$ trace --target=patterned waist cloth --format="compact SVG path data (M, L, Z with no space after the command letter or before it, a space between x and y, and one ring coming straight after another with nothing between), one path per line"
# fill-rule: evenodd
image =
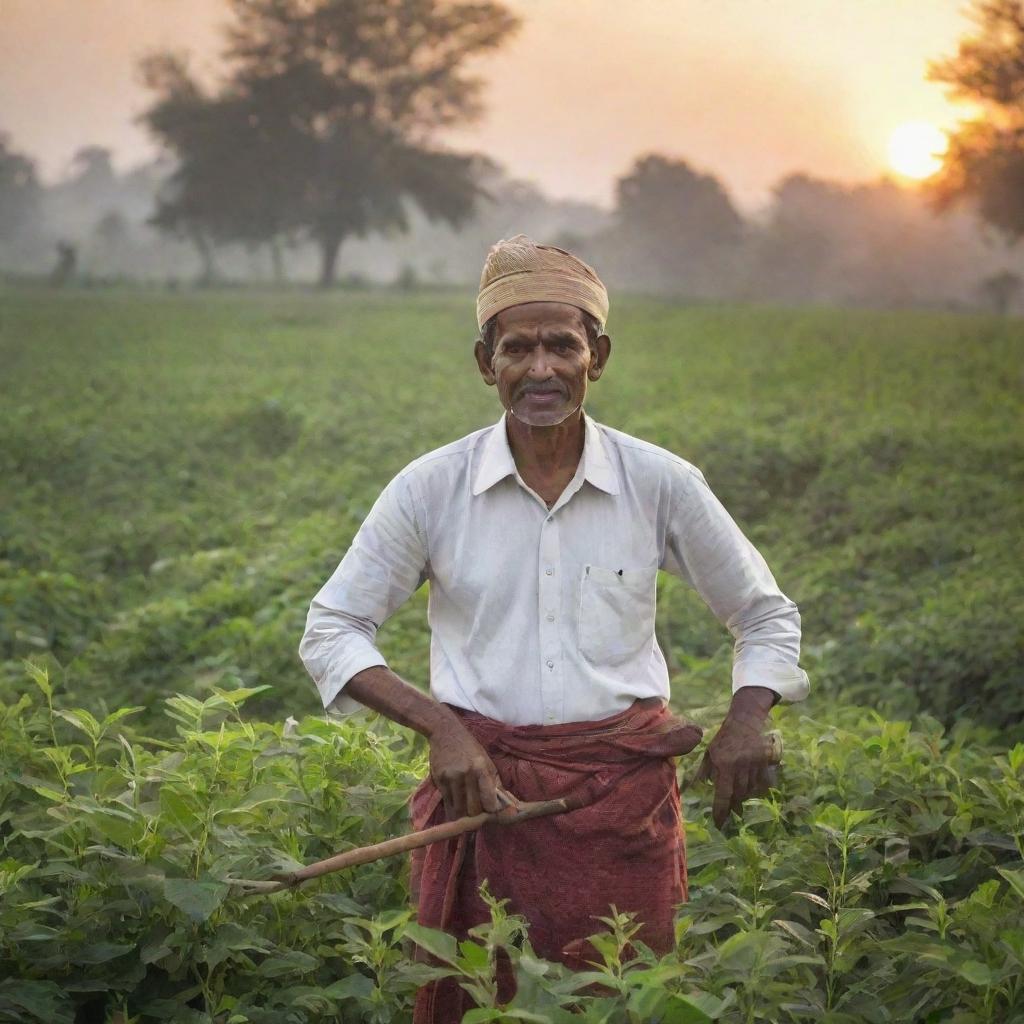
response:
M485 879L493 896L509 899L508 911L527 918L531 943L538 955L580 969L594 954L584 939L603 927L597 917L609 915L612 903L618 911L635 913L643 926L637 937L659 953L668 952L674 941L674 908L687 898L685 849L674 757L690 752L701 738L701 729L672 715L658 698L647 698L604 720L545 726L511 726L461 708L452 708L495 763L503 787L523 802L570 797L576 809L514 825L486 825L476 832L412 851L411 888L419 922L464 938L468 929L490 919L477 888ZM455 1024L473 1003L452 978L425 986L418 995L414 1024ZM414 793L410 805L413 827L419 830L445 821L442 795L429 776ZM503 999L511 998L515 984L507 970L498 990Z

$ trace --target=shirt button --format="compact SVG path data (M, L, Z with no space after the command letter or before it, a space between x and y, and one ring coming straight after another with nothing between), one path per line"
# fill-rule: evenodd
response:
M551 613L548 613L546 617L547 621L552 622L555 620L555 615Z
M549 576L553 575L554 571L555 570L551 567L547 567L545 571L545 575Z
M553 660L547 660L546 664L549 669L554 667L554 664Z

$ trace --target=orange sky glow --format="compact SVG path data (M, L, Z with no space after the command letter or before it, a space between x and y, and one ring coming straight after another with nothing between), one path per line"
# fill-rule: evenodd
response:
M970 28L963 0L629 0L506 0L524 21L521 31L501 52L477 63L488 82L486 115L479 124L449 136L450 143L487 152L517 177L533 181L554 196L610 203L615 179L643 152L662 152L719 175L744 209L761 206L780 177L796 169L843 182L874 180L887 171L889 136L903 122L924 122L946 129L968 113L949 104L941 87L923 80L927 60L954 53L958 38ZM134 69L139 55L160 48L191 51L198 67L213 68L225 6L217 0L0 0L0 130L37 158L47 179L60 175L77 147L91 142L111 147L121 168L153 155L152 146L132 119L146 103Z

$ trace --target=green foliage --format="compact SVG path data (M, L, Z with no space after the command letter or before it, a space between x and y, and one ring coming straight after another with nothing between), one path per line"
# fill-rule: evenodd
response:
M22 658L43 656L79 704L98 714L182 692L207 695L211 684L272 687L251 708L257 714L286 716L316 710L316 696L295 654L309 600L337 562L387 478L418 454L497 419L498 406L471 363L472 319L464 295L163 295L107 292L63 295L46 303L30 293L8 292L0 329L5 371L0 381L0 488L0 688L19 685ZM613 313L614 356L587 403L595 418L673 449L699 466L802 609L805 659L818 698L856 700L900 716L925 710L950 723L966 713L1004 730L1024 720L1021 576L1010 568L1021 542L1020 323L949 315L684 307L626 300ZM662 580L659 631L684 706L723 696L732 641L700 601L678 580ZM386 655L414 681L425 682L427 635L421 593L381 633Z
M615 359L587 404L595 418L671 448L700 466L801 608L813 691L807 706L776 711L787 749L780 792L747 806L743 824L722 835L706 819L707 793L686 791L691 899L678 918L676 951L660 959L633 940L630 916L609 908L589 971L577 975L534 956L524 924L495 900L490 922L461 943L411 924L404 863L387 861L329 876L296 892L240 899L229 879L258 878L408 830L405 799L426 768L419 741L381 721L326 722L295 653L309 600L341 556L384 482L414 456L497 419L498 408L471 365L472 324L463 296L163 295L99 293L3 296L0 436L0 1022L99 1020L408 1022L415 987L440 973L455 973L480 1004L469 1020L999 1022L1024 1018L1024 769L1020 573L1019 323L942 315L700 308L622 301L614 309ZM678 579L660 580L658 629L679 706L714 726L727 700L731 638ZM422 591L380 633L386 656L407 679L425 683L427 640ZM499 1006L496 965L507 956L519 982L515 1002ZM433 966L413 958L413 938L438 959Z
M834 708L827 723L777 711L788 749L780 792L748 804L739 830L723 835L710 824L703 792L686 793L691 901L680 910L676 951L659 958L635 939L636 922L613 908L595 924L590 969L576 974L534 955L525 922L487 894L493 918L462 940L411 923L404 859L376 862L270 897L242 897L230 880L261 877L407 830L405 801L426 767L422 749L401 729L381 720L334 724L315 717L282 726L248 720L240 710L253 691L216 690L206 701L177 695L164 706L175 737L157 741L136 734L131 709L100 722L84 709L63 707L45 672L33 669L31 685L16 703L0 706L0 978L0 1021L70 1021L90 1001L140 1020L408 1022L414 989L431 977L454 973L479 1006L466 1021L606 1022L891 1021L1007 1021L1024 1008L1024 744L998 755L967 725L946 734L934 720L917 729L853 708ZM509 958L518 984L512 1003L498 1002L498 958ZM433 956L437 967L413 959L411 941Z
M966 101L977 111L973 119L962 120L950 134L941 170L929 184L929 192L936 207L942 211L958 203L970 202L983 221L1002 235L1010 245L1024 236L1024 204L1021 200L1021 182L1024 169L1024 4L1019 0L975 0L967 11L976 26L959 41L958 53L930 63L927 77L946 86L948 95L958 101Z
M0 990L0 1020L71 1021L76 1008L102 992L108 1006L153 1019L185 1019L252 1020L391 1020L423 977L423 967L407 962L392 938L408 918L403 863L391 860L282 898L243 900L233 895L228 879L269 873L406 830L405 798L423 772L423 758L399 730L364 724L339 728L316 718L288 728L243 720L238 709L254 691L217 691L205 701L178 695L165 706L176 735L172 741L149 741L131 733L128 708L99 723L86 709L51 708L52 691L46 673L33 671L39 692L0 709L0 837L0 976L11 979Z

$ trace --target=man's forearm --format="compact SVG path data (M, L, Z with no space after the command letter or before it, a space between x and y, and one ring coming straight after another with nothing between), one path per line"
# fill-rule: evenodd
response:
M356 673L346 684L343 692L365 706L404 726L411 728L430 739L452 728L463 728L456 715L447 707L404 681L385 666L374 666Z
M343 689L348 696L385 716L426 736L430 745L430 773L443 797L446 810L450 818L500 811L503 802L515 801L501 790L500 776L488 754L450 708L405 682L385 666L374 666L354 674Z

